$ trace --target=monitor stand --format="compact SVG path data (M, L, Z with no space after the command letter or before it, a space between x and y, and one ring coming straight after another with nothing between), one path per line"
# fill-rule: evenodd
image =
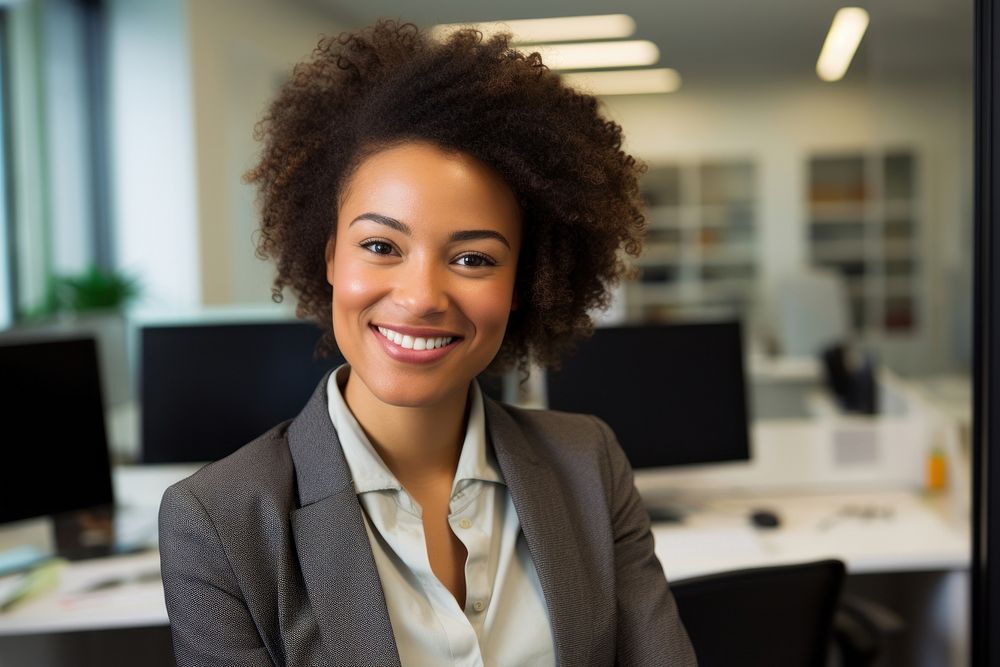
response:
M113 506L107 505L57 514L52 516L55 538L55 551L57 556L71 561L110 556L115 552L115 543L113 513Z
M671 523L678 524L683 523L688 512L685 509L678 505L666 503L658 503L655 505L647 505L646 508L652 523Z

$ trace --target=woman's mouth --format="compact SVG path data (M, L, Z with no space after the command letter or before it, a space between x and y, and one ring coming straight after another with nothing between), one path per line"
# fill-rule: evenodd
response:
M443 347L451 343L455 338L451 336L431 337L420 337L402 334L385 327L378 326L377 329L381 335L395 344L405 349L419 350L431 350Z
M436 336L432 335L415 335L416 332L405 333L380 325L370 325L371 329L384 351L394 360L409 363L426 363L436 361L447 355L463 339L459 336L447 335Z

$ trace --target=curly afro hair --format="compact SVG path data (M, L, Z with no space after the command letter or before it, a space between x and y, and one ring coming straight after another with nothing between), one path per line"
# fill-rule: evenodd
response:
M264 146L259 162L244 178L258 187L262 218L257 244L257 254L278 264L272 297L279 302L286 286L298 296L297 315L317 321L326 331L320 351L332 345L331 288L326 279L324 248L335 231L339 194L358 163L379 150L411 140L429 141L445 150L468 154L491 166L510 186L521 208L524 228L516 278L519 307L511 313L503 343L490 368L499 372L515 365L524 371L531 362L557 367L561 351L593 331L589 310L608 307L609 289L629 271L620 250L638 257L645 223L637 181L644 167L622 149L622 128L599 114L597 98L568 87L543 64L538 53L525 54L509 47L509 34L485 38L473 29L458 30L440 41L412 25L385 20L367 29L322 39L309 60L298 64L254 132Z

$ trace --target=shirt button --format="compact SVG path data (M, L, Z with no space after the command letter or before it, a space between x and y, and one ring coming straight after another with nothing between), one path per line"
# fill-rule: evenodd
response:
M471 527L472 526L472 522L468 519L464 518L460 520L459 525L462 529L467 529ZM478 603L476 604L480 604L482 603Z
M485 609L485 604L482 600L478 600L473 603L473 609L477 612L481 612Z

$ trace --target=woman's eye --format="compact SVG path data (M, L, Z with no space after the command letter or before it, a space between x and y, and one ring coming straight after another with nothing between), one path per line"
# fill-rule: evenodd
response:
M458 258L457 261L461 266L470 267L482 267L495 265L495 263L489 258L484 255L474 254L467 254Z
M361 247L365 248L373 253L381 255L391 255L393 252L393 246L386 242L376 240L372 240L361 243Z

